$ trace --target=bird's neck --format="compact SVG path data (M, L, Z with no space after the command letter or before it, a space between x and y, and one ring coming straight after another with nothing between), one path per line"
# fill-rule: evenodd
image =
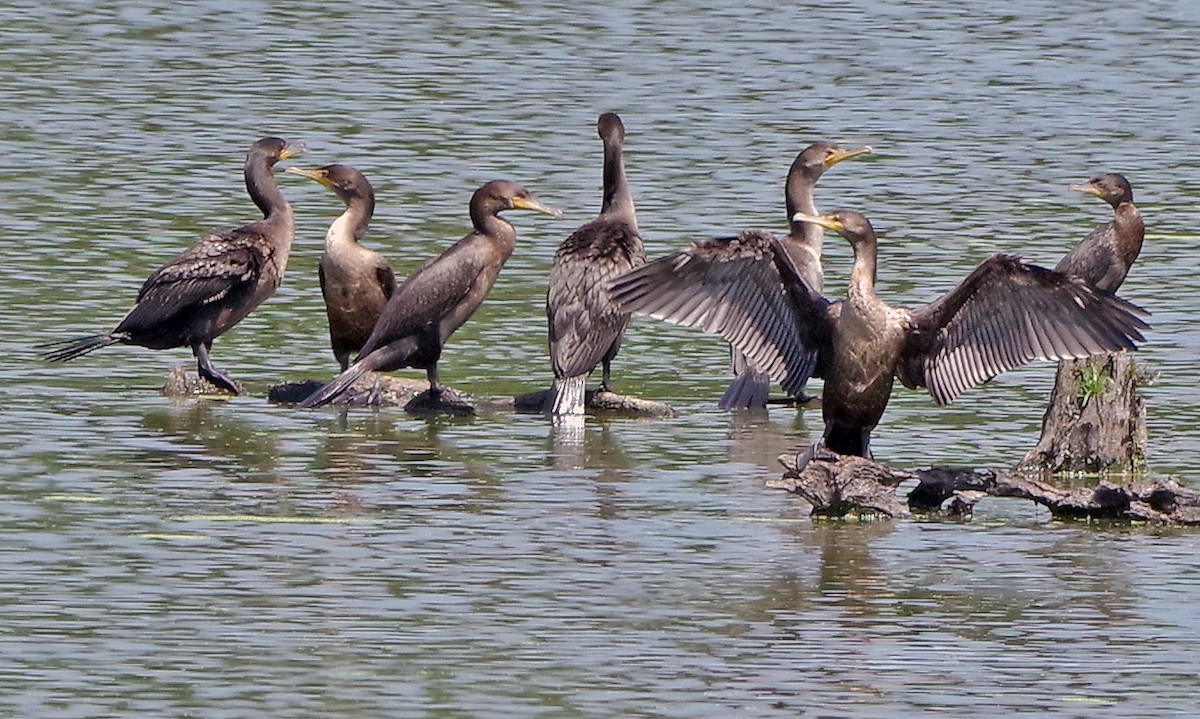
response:
M247 159L244 172L247 190L254 203L262 212L265 218L270 220L284 216L290 216L290 206L276 182L273 173L273 164L264 157L253 156Z
M636 226L636 216L634 204L628 185L622 158L622 149L619 143L606 141L604 149L603 183L604 193L601 214L622 219Z
M515 245L516 232L514 226L508 221L497 214L498 210L491 208L479 208L472 206L471 211L472 223L477 234L483 236L500 245L502 249L510 253Z
M790 236L793 241L817 248L819 253L823 237L823 229L818 225L813 223L790 220L798 211L810 215L818 215L814 199L814 184L802 175L793 173L788 176L785 188L785 203L790 225Z
M1125 202L1118 205L1115 209L1114 227L1118 243L1117 251L1126 267L1131 266L1140 253L1144 240L1144 222L1139 210L1132 202Z
M1144 232L1144 222L1140 212L1136 206L1131 202L1124 202L1115 207L1115 222L1118 228L1131 235L1136 235L1141 236Z
M359 242L365 233L366 224L348 208L344 213L335 219L328 228L325 240L325 247L327 252L337 253L357 247Z
M357 243L365 236L374 210L374 198L351 197L343 214L335 221L334 225L340 225L340 234L348 241ZM330 234L332 234L333 226L330 227Z
M854 261L849 285L848 298L853 301L855 300L873 302L877 299L875 293L877 261L877 247L875 243L861 243L854 246Z
M823 230L820 225L814 223L790 220L799 211L811 216L819 214L814 201L814 184L797 172L791 172L788 177L785 187L785 203L790 226L788 240L785 244L789 253L798 266L804 270L805 279L815 291L821 292L823 285L822 248L823 242Z

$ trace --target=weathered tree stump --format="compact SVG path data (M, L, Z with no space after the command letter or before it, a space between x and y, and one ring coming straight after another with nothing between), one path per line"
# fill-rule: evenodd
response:
M1144 470L1146 465L1145 452L1147 437L1144 405L1137 392L1138 387L1149 384L1149 377L1136 366L1130 353L1120 352L1078 360L1060 362L1055 384L1043 422L1041 438L1018 465L1018 469L1064 473L1131 472Z
M1200 491L1180 485L1175 479L1121 483L1103 480L1092 486L1059 487L1037 475L1007 470L956 468L934 468L910 471L896 470L864 458L835 455L836 459L814 458L798 472L793 455L781 455L779 460L786 470L782 478L767 485L796 493L813 505L813 516L838 517L850 514L902 518L914 513L940 512L969 516L975 503L984 496L1020 498L1045 506L1055 518L1152 522L1162 524L1200 525ZM910 481L918 482L902 503L896 495L896 487Z

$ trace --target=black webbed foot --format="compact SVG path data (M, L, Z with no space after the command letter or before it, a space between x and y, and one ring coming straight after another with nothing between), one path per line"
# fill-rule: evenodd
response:
M193 346L193 353L197 360L198 372L199 376L216 386L236 396L241 393L236 383L230 377L213 366L208 352L210 343L206 344L198 344Z
M823 441L818 440L811 445L798 451L795 458L796 472L802 472L813 459L817 459L823 461L835 462L839 459L839 455L827 449Z
M200 365L198 369L199 376L217 387L230 393L236 396L241 394L240 387L226 374L218 370L210 365L207 367Z

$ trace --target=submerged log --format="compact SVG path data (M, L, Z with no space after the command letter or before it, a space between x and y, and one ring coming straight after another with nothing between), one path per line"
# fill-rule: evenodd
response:
M472 396L446 386L436 395L432 393L427 380L398 377L380 373L368 373L351 386L346 392L329 404L336 407L366 407L370 408L401 407L408 413L425 416L444 414L459 416L475 415L476 403ZM324 385L321 381L310 380L302 382L287 383L273 386L268 393L268 400L282 404L297 404Z
M831 454L835 461L820 456L812 458L801 470L797 470L796 456L782 455L778 458L787 471L780 480L768 482L768 486L785 489L801 496L813 506L812 516L840 517L852 514L858 516L907 517L910 513L897 496L896 488L902 483L915 478L912 474L892 469L864 458Z
M596 411L617 413L629 416L650 417L677 417L677 411L668 404L626 395L622 395L608 391L587 390L585 396L585 408ZM542 413L551 389L544 389L516 396L512 400L511 407L516 411L526 413Z
M1136 389L1150 383L1148 376L1136 366L1130 353L1121 352L1060 362L1055 384L1043 422L1041 438L1018 465L1018 470L1063 473L1130 472L1144 470L1146 465L1145 452L1147 440L1145 409Z
M1022 498L1046 507L1054 518L1100 520L1141 521L1164 524L1200 525L1200 491L1183 486L1173 479L1131 481L1125 484L1103 479L1091 486L1062 487L1035 474L1006 470L937 467L912 471L896 470L864 458L833 455L829 458L815 457L801 470L797 470L795 456L781 455L779 460L786 470L781 479L768 482L769 486L797 493L813 505L813 516L839 517L851 514L900 518L916 513L945 512L950 515L969 516L975 504L984 496ZM914 480L917 484L901 502L895 489Z
M429 385L426 380L398 377L376 373L368 373L352 385L349 390L332 402L332 406L377 407L403 407L423 392L428 390ZM268 400L279 404L297 404L325 385L323 381L309 380L300 382L292 382L275 385L268 390Z
M472 396L447 387L442 387L437 393L427 388L406 403L403 409L408 413L426 416L445 414L460 416L475 415L476 408Z
M549 390L541 390L513 397L476 397L448 387L436 398L428 392L428 381L375 373L370 373L359 380L344 394L331 403L335 406L370 407L403 407L407 412L420 415L447 414L462 416L474 414L477 409L492 411L541 412ZM591 410L640 417L673 417L678 414L672 407L664 403L603 391L589 390L586 395L586 406ZM268 390L268 400L282 404L297 404L324 385L322 381L310 380L276 385Z

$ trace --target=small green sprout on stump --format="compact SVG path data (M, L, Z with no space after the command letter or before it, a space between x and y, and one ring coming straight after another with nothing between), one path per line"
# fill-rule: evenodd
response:
M1105 372L1103 363L1088 363L1080 373L1079 384L1080 395L1085 405L1092 399L1103 395L1112 382L1112 378Z

